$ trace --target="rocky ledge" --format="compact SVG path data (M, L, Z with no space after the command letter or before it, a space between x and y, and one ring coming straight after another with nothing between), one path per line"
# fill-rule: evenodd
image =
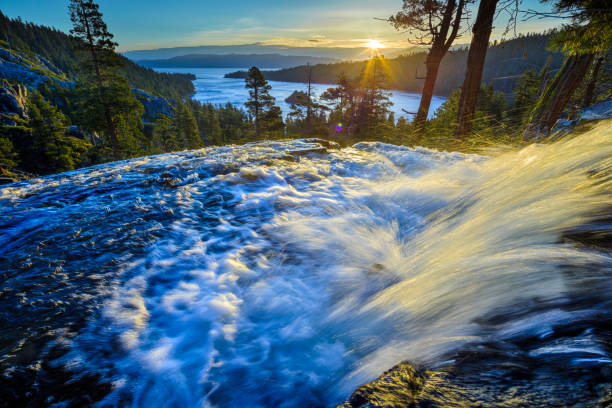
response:
M36 54L30 55L0 47L0 78L4 79L0 93L0 113L3 117L16 115L25 119L25 106L22 102L14 102L21 100L11 88L17 89L17 87L36 89L42 84L51 82L55 86L66 88L71 88L75 86L75 82L69 79L67 75L43 57ZM141 89L133 89L132 91L136 97L142 104L145 110L143 121L152 123L159 114L173 117L176 101L153 95ZM17 86L10 86L16 82Z

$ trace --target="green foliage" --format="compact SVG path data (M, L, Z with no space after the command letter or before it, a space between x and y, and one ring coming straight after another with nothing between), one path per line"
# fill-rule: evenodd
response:
M322 99L331 103L333 107L329 115L329 123L335 125L342 122L344 129L338 136L348 140L358 138L375 139L390 131L388 120L391 103L389 99L390 93L384 88L385 76L378 70L382 63L371 59L369 64L359 77L350 79L342 73L338 79L338 86L329 89L321 95Z
M15 168L17 165L18 156L15 150L12 142L6 133L6 126L0 125L0 169L5 170Z
M513 122L517 124L526 124L531 110L538 98L541 90L542 77L534 70L531 69L524 72L520 77L514 91L514 101L515 109L510 112L510 117Z
M196 120L191 109L188 104L179 103L175 110L175 121L179 139L183 147L187 149L196 149L202 147L202 141Z
M124 158L142 154L146 151L147 143L144 139L143 128L141 119L144 112L144 108L131 91L126 81L120 77L116 77L112 80L106 81L100 86L93 84L81 84L80 91L81 101L77 123L85 130L89 132L104 132L106 136L102 145L97 147L98 151L97 156L103 161L111 160L112 143L109 133L109 126L116 134L119 151L119 157Z
M117 70L122 64L114 50L117 45L113 40L113 35L109 33L100 13L98 5L92 0L71 0L69 6L70 15L73 26L71 32L77 40L78 48L83 52L84 58L80 69L81 77L84 81L85 96L85 105L83 110L83 122L89 131L103 131L105 136L105 144L112 148L112 157L116 160L137 155L145 150L146 143L143 136L141 119L145 109L132 93L127 81L118 74Z
M564 26L563 29L554 36L551 41L552 48L561 50L568 55L572 55L590 53L604 53L608 52L612 44L612 11L610 8L609 0L557 0L555 3L555 9L559 14L571 18L571 23Z
M228 102L226 105L218 107L216 111L221 129L222 140L222 144L235 143L243 142L252 139L253 135L252 125L249 120L246 113L242 110L235 107ZM213 141L209 141L209 143L216 143Z
M0 11L0 38L6 47L26 53L32 57L36 54L46 58L70 77L76 76L80 58L74 51L75 47L80 47L78 40L54 28L24 22L20 18L10 19ZM176 74L158 73L149 68L142 67L122 56L116 55L122 66L119 70L119 74L127 79L131 87L142 89L156 95L177 99L190 96L195 92L191 81L195 78L190 74ZM49 70L46 74L52 77L56 75Z
M91 145L86 141L66 134L69 121L59 110L44 99L40 93L32 91L29 96L28 107L29 119L26 127L13 129L12 140L19 155L20 167L26 171L38 174L47 174L60 171L72 170L81 162L82 156Z
M151 153L156 154L167 152L172 152L180 150L180 147L177 130L173 120L167 116L162 114L157 119L154 126L151 145L152 145Z
M262 72L256 67L252 67L248 72L245 82L245 86L249 91L249 98L245 104L249 113L253 117L255 132L255 138L257 139L262 136L267 138L279 135L283 128L282 113L279 107L275 105L275 98L269 94L271 88Z
M507 103L504 94L493 89L492 85L481 87L474 117L474 124L471 136L467 142L455 138L454 132L458 117L460 89L455 90L436 112L435 116L429 122L425 130L425 138L419 143L424 146L447 150L469 150L477 146L483 147L489 145L511 143L513 131L507 122Z
M327 125L327 112L329 108L322 104L315 102L312 97L309 97L307 93L302 91L295 91L289 98L291 103L290 107L290 111L287 116L286 125L287 135L294 137L319 137L328 135L329 131Z
M115 51L117 43L113 41L113 36L108 30L98 6L93 0L70 0L68 7L73 26L70 32L76 39L75 46L77 49L89 54L89 58L84 61L92 66L86 67L85 71L96 75L98 82L102 80L101 75L110 70L112 72L113 68L118 68L121 63Z
M224 143L220 120L217 112L212 104L208 104L202 105L197 102L193 101L191 103L191 107L196 117L201 140L206 141L210 144L217 145L221 145Z
M252 126L244 111L237 108L230 104L215 107L211 104L202 104L193 100L188 103L181 103L176 105L174 117L171 118L160 114L153 127L151 142L151 153L161 153L200 148L205 145L220 145L250 141L253 137Z

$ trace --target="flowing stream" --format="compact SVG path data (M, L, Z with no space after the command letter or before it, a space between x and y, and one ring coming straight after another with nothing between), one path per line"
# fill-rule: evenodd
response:
M289 407L332 406L346 400L354 389L405 359L437 369L452 363L454 353L488 344L521 344L522 352L541 364L611 373L612 261L609 244L611 226L612 146L607 123L588 132L550 145L536 145L489 157L365 142L343 149L315 141L267 141L134 159L4 186L0 191L0 396L6 406L18 400L53 406L87 405L153 407ZM536 337L539 344L516 341ZM559 327L575 328L561 334Z

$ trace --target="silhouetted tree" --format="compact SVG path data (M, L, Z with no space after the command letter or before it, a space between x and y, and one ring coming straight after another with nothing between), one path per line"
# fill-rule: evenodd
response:
M271 87L266 80L262 72L256 66L249 69L248 74L245 80L246 88L249 89L249 98L245 105L254 122L255 138L259 139L262 130L267 131L280 130L282 127L282 117L280 108L275 105L275 98L269 94Z
M332 109L329 115L329 122L335 130L339 123L344 124L337 128L344 133L346 128L346 137L351 138L358 134L374 139L382 128L386 126L390 108L389 92L383 87L384 79L382 72L378 72L380 64L377 64L375 60L370 60L367 67L358 80L351 80L342 73L338 78L338 86L334 88L329 88L321 95L322 99L333 105Z
M458 35L462 20L465 5L471 1L464 0L403 0L403 10L388 19L396 29L406 29L412 34L417 36L411 42L421 45L431 45L425 63L427 69L418 111L414 121L416 131L420 133L423 129L428 116L429 109L434 90L440 64L443 58Z
M472 31L473 34L468 54L466 75L463 83L462 90L459 101L459 107L457 123L455 134L458 138L466 138L470 133L472 129L472 124L482 77L485 59L497 5L499 0L480 0L477 16Z

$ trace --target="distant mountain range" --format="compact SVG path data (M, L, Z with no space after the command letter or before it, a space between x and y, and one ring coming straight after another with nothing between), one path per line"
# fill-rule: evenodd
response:
M209 68L213 67L234 68L242 68L254 66L267 69L278 68L286 68L309 64L323 64L339 62L338 59L326 57L300 56L291 56L276 54L187 54L189 55L178 56L167 59L138 60L137 63L146 67L165 68Z
M358 59L364 59L370 57L370 49L363 47L294 47L282 45L267 45L255 43L253 44L231 45L214 45L183 47L152 49L154 50L136 50L124 52L123 55L135 61L168 59L176 57L198 54L214 54L218 55L237 54L277 54L285 56L304 56L337 59L337 60ZM403 51L398 48L388 48L381 50L384 55Z
M552 33L548 33L523 35L513 39L491 44L487 53L482 80L483 84L491 84L495 89L511 95L517 80L526 69L533 69L537 72L548 63L552 73L560 67L564 59L564 54L546 49ZM396 58L388 57L381 61L382 70L385 74L385 85L390 89L421 93L425 71L426 49L415 48L402 51ZM305 82L309 76L313 83L334 84L341 73L350 78L359 78L367 67L367 61L343 61L338 63L313 65L309 68L302 66L264 72L267 79L273 81L296 82ZM435 95L448 95L462 84L465 74L468 46L463 44L459 44L445 55L440 66L435 88ZM238 71L224 75L228 78L246 78L246 72Z

